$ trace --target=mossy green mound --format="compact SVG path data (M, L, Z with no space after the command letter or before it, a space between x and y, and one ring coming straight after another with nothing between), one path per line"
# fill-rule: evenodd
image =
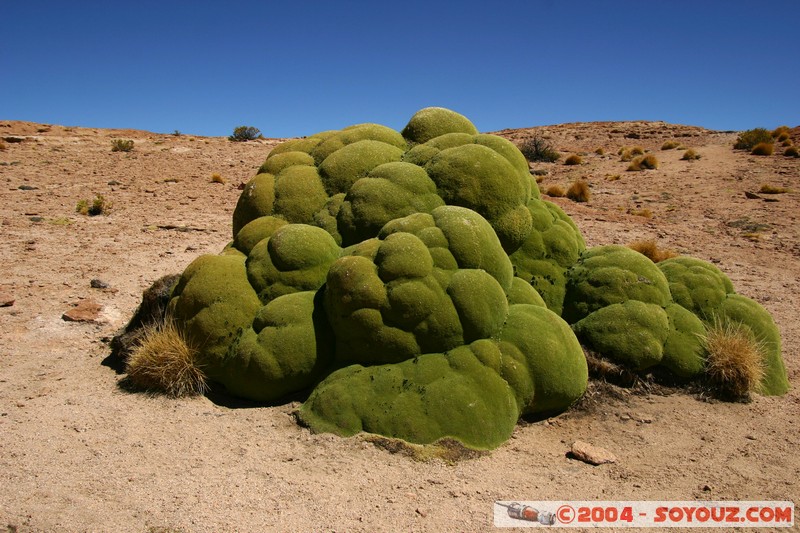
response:
M681 306L673 303L667 306L665 310L669 319L670 327L669 334L664 342L661 366L668 370L674 376L681 379L692 379L701 375L705 366L705 357L702 340L706 330L704 325L698 317Z
M464 116L448 109L439 107L429 107L421 110L414 114L402 132L403 137L412 143L420 144L445 134L452 133L477 134L478 132L474 125Z
M684 256L680 256L657 263L659 268L667 278L671 295L674 301L704 320L708 320L722 302L726 299L727 295L735 292L731 280L713 264L700 259Z

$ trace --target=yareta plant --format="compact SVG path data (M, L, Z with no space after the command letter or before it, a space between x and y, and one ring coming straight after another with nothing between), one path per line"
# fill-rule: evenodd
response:
M197 349L196 360L207 378L239 397L272 404L302 393L306 398L297 416L314 430L350 435L365 431L425 445L449 437L475 449L492 449L508 439L520 415L548 416L567 410L586 390L588 379L587 363L580 341L593 351L637 373L659 368L687 380L704 374L702 334L710 317L726 317L744 324L767 348L762 393L781 394L788 388L776 326L759 304L735 294L728 279L714 267L682 257L656 265L638 252L613 246L587 249L578 227L557 205L541 199L524 157L511 141L480 133L466 117L441 107L418 111L401 132L376 124L361 124L286 142L274 148L240 195L233 216L232 242L218 255L200 256L187 267L171 292L167 313Z

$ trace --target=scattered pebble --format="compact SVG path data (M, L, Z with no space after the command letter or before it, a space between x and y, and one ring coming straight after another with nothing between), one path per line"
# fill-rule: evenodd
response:
M102 306L92 300L83 300L74 305L74 307L62 315L62 319L66 321L77 322L97 322L99 318Z
M30 185L21 185L17 188L20 190L28 191L33 190L38 190L38 187Z
M110 287L109 284L99 279L93 279L90 281L90 285L92 288L99 289L107 289Z
M575 459L595 466L608 463L616 463L617 459L613 454L604 448L598 447L582 441L575 441L572 445L568 455Z

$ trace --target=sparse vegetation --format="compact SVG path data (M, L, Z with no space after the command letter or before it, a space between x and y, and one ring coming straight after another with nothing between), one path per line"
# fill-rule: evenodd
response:
M112 204L105 199L103 195L99 194L98 193L90 205L89 200L83 199L77 202L76 208L76 212L83 215L96 216L103 214L108 214L112 206Z
M791 131L789 127L785 125L784 125L774 129L771 133L771 137L780 139L781 136L784 135L788 138L790 131Z
M218 173L213 173L211 177L211 181L212 183L225 184L226 180Z
M133 150L134 145L134 141L129 139L128 140L122 139L113 139L112 142L112 152L129 152Z
M638 208L634 209L628 209L628 213L635 216L639 216L645 218L652 218L653 214L651 210L647 208Z
M630 153L633 155L643 155L645 152L644 147L636 145L638 146L635 146L630 149Z
M740 323L716 319L708 328L702 340L707 355L706 372L712 385L722 396L733 399L747 399L752 392L756 392L764 375L763 356L764 345L758 342L750 331Z
M676 141L667 141L662 144L661 149L662 150L670 150L678 148L680 145L680 143Z
M4 140L0 140L0 151L4 151L7 149L7 145Z
M783 142L790 139L790 136L788 132L784 131L779 134L776 138L778 142Z
M553 197L565 197L565 192L561 186L557 185L553 185L548 187L544 194Z
M133 350L128 362L126 372L131 383L144 390L164 393L170 396L178 397L202 394L207 390L206 378L197 360L198 354L197 348L191 344L183 333L168 317L162 324L153 324L145 328L139 341Z
M650 169L653 170L659 168L659 163L656 157L651 154L644 156L636 157L627 168L628 171L642 171L646 169Z
M772 136L770 132L763 128L757 128L749 130L740 133L734 146L734 149L751 150L760 143L772 143Z
M775 186L767 184L763 184L759 190L760 193L765 194L781 194L786 193L790 190L784 187Z
M701 158L701 155L694 150L693 149L689 149L684 152L684 153L681 159L683 160L690 161L696 160Z
M753 147L751 154L761 156L769 156L773 154L774 150L774 145L770 142L762 142Z
M781 142L781 146L782 146L786 147L794 145L791 139L787 139Z
M794 146L790 146L785 150L783 155L787 157L793 157L797 158L800 157L800 151L798 151L798 148Z
M656 263L675 257L679 255L675 250L669 249L661 249L654 240L648 240L634 241L627 245L630 248L646 256L652 261Z
M239 126L234 129L233 134L228 137L229 140L235 142L243 142L257 139L261 137L260 129L250 126Z
M613 175L608 175L606 176L606 180L611 181L617 181L621 179L621 175L619 174L615 174Z
M595 154L602 156L605 155L605 151L603 147L600 147L595 150Z
M565 159L564 164L567 165L578 165L582 164L582 157L576 154L572 154Z
M633 159L633 155L630 150L626 149L620 153L620 160L623 162L628 162L632 160Z
M588 202L591 196L591 194L588 182L584 180L576 180L569 188L566 193L566 196L570 199L576 202Z
M555 162L560 158L560 154L542 137L538 135L534 136L522 142L518 147L529 162Z

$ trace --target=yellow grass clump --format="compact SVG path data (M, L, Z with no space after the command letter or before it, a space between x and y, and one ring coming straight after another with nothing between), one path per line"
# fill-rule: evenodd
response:
M544 194L553 197L565 197L565 192L561 186L557 185L553 185L548 187Z
M711 384L724 396L734 399L747 399L752 392L758 391L764 372L764 363L763 344L757 341L750 330L740 323L716 319L708 328L702 340L707 357L706 366L706 373Z
M788 189L784 187L770 185L768 184L763 184L759 190L760 193L767 194L780 194L787 193Z
M768 156L773 154L774 150L774 145L771 143L762 142L754 146L751 152L752 155L764 156Z
M669 249L661 249L654 240L643 240L631 242L627 246L635 251L644 255L655 263L678 256L679 255L675 250Z
M774 129L771 133L772 138L777 138L780 140L784 140L779 137L784 135L788 138L790 130L789 126L784 125Z
M218 173L213 173L211 177L211 182L214 183L225 184L226 182L224 178Z
M208 387L205 376L197 360L198 356L197 347L191 344L172 319L167 318L163 323L146 327L138 343L134 348L128 361L126 370L131 383L142 390L161 392L173 397L191 396L205 393Z
M797 147L791 146L784 151L784 156L789 157L796 157L794 158L800 157L800 152Z
M577 180L571 185L567 191L566 196L570 199L576 202L588 202L591 196L588 182L584 180Z
M684 152L684 153L681 159L683 160L690 161L696 160L701 158L701 155L694 150L693 149L689 149Z
M602 156L605 155L605 151L603 147L600 147L595 150L595 154Z
M631 163L627 169L629 171L642 171L646 169L656 169L659 167L659 163L656 157L651 154L644 156L636 157Z
M667 141L662 144L661 149L662 150L669 150L678 148L680 145L680 143L676 141Z
M640 146L635 146L630 149L630 153L633 155L643 155L645 152L644 148Z
M567 165L578 165L582 164L582 159L579 155L575 154L572 154L566 158L564 164Z

